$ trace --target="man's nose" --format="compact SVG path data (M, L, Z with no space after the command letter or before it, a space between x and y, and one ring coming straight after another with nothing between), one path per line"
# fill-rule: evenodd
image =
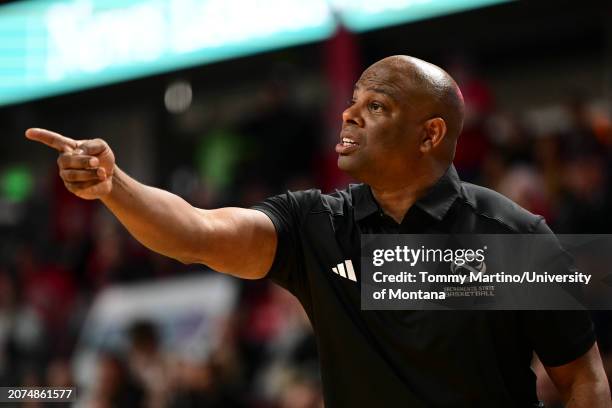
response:
M359 127L363 127L364 121L357 108L357 104L353 104L353 105L346 108L342 114L343 124L351 124L355 125Z

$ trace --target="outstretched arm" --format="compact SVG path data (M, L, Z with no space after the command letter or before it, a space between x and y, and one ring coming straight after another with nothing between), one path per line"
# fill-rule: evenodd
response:
M117 167L113 153L107 143L100 139L88 140L74 140L44 129L27 129L26 138L48 145L61 153L58 159L59 173L67 189L83 199L100 199L138 241L152 250L185 263L203 263L218 271L249 279L264 278L272 264L277 246L277 235L273 224L267 216L259 211L239 208L227 208L208 210L195 208L181 198L166 191L141 184L129 176Z

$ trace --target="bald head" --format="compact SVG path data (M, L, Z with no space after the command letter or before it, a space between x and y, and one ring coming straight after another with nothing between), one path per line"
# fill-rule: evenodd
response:
M380 76L388 78L396 85L399 97L410 98L410 103L418 104L418 108L425 118L440 117L445 121L447 128L446 140L454 144L462 129L464 113L464 104L461 92L457 84L449 74L436 65L427 62L410 56L397 55L385 58L377 62L364 71L360 81L365 79L374 80L375 77Z
M342 114L343 125L336 151L339 155L338 166L355 178L378 188L396 188L410 183L410 188L426 185L438 179L453 161L457 138L462 129L464 110L463 99L456 83L445 71L434 65L416 58L405 56L392 56L377 62L365 70L355 85L351 103Z

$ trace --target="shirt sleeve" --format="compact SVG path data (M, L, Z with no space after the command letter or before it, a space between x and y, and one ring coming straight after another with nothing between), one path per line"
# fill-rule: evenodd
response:
M544 365L549 366L558 366L569 363L587 352L593 345L596 339L593 324L588 311L584 310L541 310L539 311L523 311L523 320L525 332L534 350ZM534 230L535 234L548 234L554 237L553 233L544 221L540 221ZM564 265L557 264L556 267L567 269L568 273L574 267L572 257L568 256L563 258Z
M587 311L526 311L524 317L525 329L534 350L544 365L553 367L567 364L585 354L595 343L595 336L593 324Z
M320 190L309 190L305 191L290 192L269 198L251 208L262 212L268 216L274 224L277 234L277 247L273 264L267 275L273 281L288 290L299 298L306 284L304 261L304 255L302 247L302 226L311 207L320 195Z

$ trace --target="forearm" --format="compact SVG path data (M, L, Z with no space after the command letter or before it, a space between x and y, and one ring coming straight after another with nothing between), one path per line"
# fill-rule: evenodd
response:
M195 262L194 248L202 248L203 231L206 224L200 212L180 197L160 189L144 185L133 179L115 166L111 192L100 199L137 240L150 249L163 255L171 257L185 263Z
M178 196L162 190L144 185L131 178L116 166L114 152L103 139L75 140L45 129L31 128L26 131L26 137L55 149L60 153L58 160L59 174L68 190L80 198L89 200L100 199L138 241L153 251L176 259L184 263L203 263L218 271L249 279L259 279L266 275L272 264L276 253L277 239L276 229L270 218L260 211L238 208L224 208L212 210L197 209Z

